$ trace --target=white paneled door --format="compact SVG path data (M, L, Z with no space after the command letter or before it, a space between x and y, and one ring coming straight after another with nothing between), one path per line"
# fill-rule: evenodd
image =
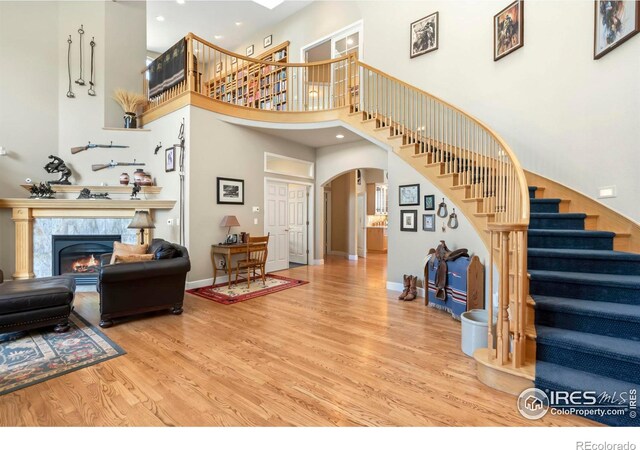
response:
M288 215L288 186L286 183L271 181L267 181L266 187L265 210L265 231L270 234L268 249L268 258L266 268L267 272L288 269L289 265L289 240Z
M289 261L301 264L308 264L307 257L307 249L308 245L307 238L308 216L308 187L304 185L290 184L288 193L289 199L288 203L289 213Z

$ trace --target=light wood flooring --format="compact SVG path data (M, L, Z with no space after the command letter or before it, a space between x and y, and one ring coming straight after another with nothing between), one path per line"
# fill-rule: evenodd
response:
M155 315L117 325L103 332L127 351L127 355L0 397L0 425L160 426L165 425L213 426L402 426L591 425L595 423L576 417L547 417L534 423L521 417L515 407L515 397L488 388L475 378L475 362L460 351L460 325L445 312L424 306L424 299L403 303L385 289L385 255L371 255L365 262L331 258L326 265L291 269L279 274L309 280L310 284L233 305L226 306L187 294L183 316ZM75 309L93 324L98 322L98 298L96 293L78 293Z

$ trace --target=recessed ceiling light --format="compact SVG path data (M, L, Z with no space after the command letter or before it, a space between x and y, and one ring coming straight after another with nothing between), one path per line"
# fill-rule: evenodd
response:
M223 38L223 36L221 35L214 35L214 38L218 40Z
M177 3L181 5L185 4L186 0L176 0Z
M278 6L284 2L284 0L252 0L256 3L262 6L271 10Z
M340 134L336 135L336 138L338 139L342 139L345 137L343 136L345 135Z
M235 22L236 27L237 26L241 26L242 24L242 22Z
M161 22L165 21L165 18L162 16L157 16L156 19L157 21Z

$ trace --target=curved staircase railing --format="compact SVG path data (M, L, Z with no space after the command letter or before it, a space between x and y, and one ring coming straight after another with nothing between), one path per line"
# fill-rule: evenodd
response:
M186 38L188 71L186 79L160 95L149 96L147 68L143 73L145 96L149 99L145 112L189 92L203 95L215 101L255 110L302 113L349 108L349 112L365 121L374 121L377 128L388 128L391 137L397 137L403 149L410 148L417 158L424 157L425 164L439 167L441 176L452 177L454 188L465 190L466 201L476 204L477 215L485 216L489 235L489 293L494 292L494 264L497 270L498 315L494 327L489 327L488 361L496 366L507 365L518 368L531 361L525 353L528 287L527 272L527 231L529 220L529 199L527 182L522 167L511 149L501 137L482 122L447 102L357 60L353 54L330 60L312 63L289 63L278 60L255 59L230 52L190 33ZM487 310L494 311L494 298L489 294Z

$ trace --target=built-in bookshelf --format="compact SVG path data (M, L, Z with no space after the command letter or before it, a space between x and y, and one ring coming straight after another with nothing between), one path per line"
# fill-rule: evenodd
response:
M285 67L267 64L271 62L288 62L289 50L289 41L287 41L260 55L256 58L264 62L263 64L249 62L238 59L236 63L231 65L230 69L222 72L208 82L209 96L214 99L237 105L268 110L275 110L282 111L287 110L288 73Z

